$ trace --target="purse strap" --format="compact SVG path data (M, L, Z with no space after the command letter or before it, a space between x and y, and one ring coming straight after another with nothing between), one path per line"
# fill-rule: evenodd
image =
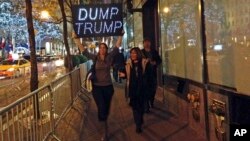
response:
M96 68L95 70L97 59L97 55L93 61L93 63L91 67L92 71L92 73L94 73L95 75L96 70Z

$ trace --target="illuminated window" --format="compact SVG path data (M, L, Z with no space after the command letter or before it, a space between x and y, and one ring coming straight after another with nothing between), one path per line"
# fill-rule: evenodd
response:
M159 9L161 9L160 13L161 23L160 22L161 28L161 39L163 67L163 71L164 75L172 75L193 80L198 82L202 82L202 68L201 45L199 36L200 30L199 24L200 25L198 14L198 8L194 10L194 7L198 7L197 5L197 1L191 0L184 0L186 1L178 0L174 1L170 0L160 0L160 5ZM183 6L177 6L181 4ZM185 8L181 10L180 8ZM182 26L185 25L185 27Z
M234 88L239 92L250 95L250 87L245 84L250 84L250 78L248 77L250 69L250 65L249 61L250 59L249 54L250 50L248 41L250 36L250 33L248 32L249 28L248 21L249 23L250 14L246 14L246 6L249 8L248 2L242 2L237 0L225 1L218 1L205 1L205 10L212 11L215 9L214 6L219 7L214 14L218 15L225 12L225 10L229 10L231 18L222 18L219 16L214 16L213 21L209 20L206 20L206 29L207 45L213 47L213 49L207 47L207 55L208 71L209 79L210 83L221 85ZM233 6L233 8L227 8L226 2ZM204 18L208 19L211 17L207 16ZM227 25L222 23L229 23Z

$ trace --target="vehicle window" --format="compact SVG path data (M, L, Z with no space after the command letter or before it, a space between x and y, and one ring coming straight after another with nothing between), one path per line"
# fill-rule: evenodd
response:
M2 65L17 65L18 63L18 61L17 60L11 61L13 60L5 60L0 63Z
M13 63L13 65L18 65L18 60L14 60Z
M22 65L23 64L22 60L19 60L19 65Z
M12 63L12 62L5 60L7 61L2 61L1 64L4 65L11 65Z
M24 65L25 64L28 62L26 60L22 60Z
M26 63L26 61L24 60L20 60L20 65L22 65Z

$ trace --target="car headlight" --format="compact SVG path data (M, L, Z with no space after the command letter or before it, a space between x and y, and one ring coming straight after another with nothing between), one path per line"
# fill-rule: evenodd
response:
M10 72L14 71L14 68L10 68L6 71L10 71Z
M43 63L42 66L45 67L47 66L47 63Z

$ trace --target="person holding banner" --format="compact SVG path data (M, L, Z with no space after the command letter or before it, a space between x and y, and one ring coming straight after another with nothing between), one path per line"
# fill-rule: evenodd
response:
M93 88L92 92L94 100L97 106L98 112L98 118L100 122L103 126L105 131L104 130L104 135L102 139L103 140L107 141L108 139L108 124L107 120L109 115L110 107L111 102L114 91L114 90L112 82L110 68L111 70L112 63L114 56L118 54L119 52L119 47L121 46L122 40L122 36L119 36L118 38L115 46L111 52L108 52L108 46L104 43L100 43L99 46L99 51L96 55L91 53L86 49L83 46L80 42L79 38L75 38L77 37L74 33L73 35L75 42L82 53L84 55L88 58L92 60L93 60L94 64L95 74L95 78L93 82Z

